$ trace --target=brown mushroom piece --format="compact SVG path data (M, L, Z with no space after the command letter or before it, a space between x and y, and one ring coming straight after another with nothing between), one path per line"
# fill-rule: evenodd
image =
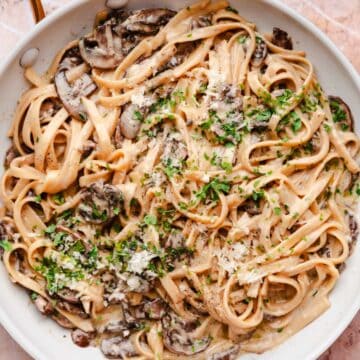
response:
M79 41L79 47L82 58L92 67L103 69L112 69L119 65L123 59L125 55L122 45L122 39L114 33L113 28L116 22L113 18L96 28L91 36L83 38Z
M136 349L130 339L124 339L120 336L102 340L100 347L102 352L107 358L111 358L124 359L128 357L137 355Z
M4 167L7 168L9 168L12 161L19 156L20 156L20 153L19 153L14 145L12 145L6 152L4 163Z
M81 149L82 157L82 159L84 159L88 157L96 147L96 143L95 142L91 140L87 140L83 145Z
M119 124L120 129L121 133L125 138L130 139L134 139L138 135L141 125L141 119L143 116L143 111L136 105L129 103L124 106L123 111L120 117Z
M334 122L344 124L343 129L353 131L354 127L354 122L352 113L349 107L341 97L337 96L333 96L329 95L330 108Z
M252 66L257 67L261 67L263 64L267 55L268 51L266 44L263 39L257 36L256 39L256 45L255 50L252 56L251 61Z
M58 303L57 301L57 306L61 309L66 311L83 319L87 319L88 317L88 316L83 309L81 305L77 305L69 303L65 301L59 301Z
M157 299L146 301L135 308L135 317L138 319L143 319L147 318L153 320L159 320L164 316L165 316L167 308L167 305L162 299L158 298Z
M212 354L206 359L208 360L235 360L240 350L240 346L239 345L235 345L231 347L220 352Z
M111 320L111 321L107 323L104 329L104 332L121 335L124 339L125 338L129 337L130 333L130 329L134 327L132 326L131 326L123 320Z
M108 222L115 216L120 213L123 208L123 194L117 186L104 183L100 181L92 184L83 190L82 195L82 200L78 207L79 215L87 222L94 224L100 224Z
M180 355L184 355L189 356L197 354L206 350L209 345L211 340L210 337L205 337L200 339L196 339L192 338L191 332L197 327L197 321L187 321L182 319L173 312L169 312L161 320L163 331L163 338L164 344L167 349L173 353Z
M175 132L168 135L165 141L163 152L161 159L165 167L166 166L171 166L175 168L181 168L188 155L187 147L183 141L180 133Z
M73 343L80 347L86 347L90 345L91 340L93 336L93 334L86 332L85 332L80 329L73 329L71 333L71 336Z
M70 83L66 74L71 69L81 64L82 60L79 53L78 48L73 48L65 52L62 62L60 64L54 80L57 93L66 110L68 111L70 115L79 120L83 120L86 119L86 112L81 100L82 97L86 97L92 94L97 88L95 84L87 73L84 73Z
M13 238L16 232L16 231L13 225L3 220L0 220L0 241L8 241ZM2 257L4 252L4 248L2 247L0 247L0 257Z
M110 13L107 20L103 24L96 27L93 34L80 40L79 45L81 55L86 62L93 67L104 69L112 69L119 65L125 56L142 40L147 36L156 34L159 30L161 26L165 25L176 12L166 9L144 9L134 11L122 10L114 11Z
M274 27L273 30L272 38L271 42L275 45L282 48L289 50L291 50L293 49L293 45L291 37L289 36L287 32L277 27Z
M51 99L47 99L41 104L40 113L40 120L43 120L47 118L52 117L61 109L61 103L58 99L54 98L49 98Z
M53 314L54 310L54 308L50 302L42 296L38 295L34 301L34 303L36 307L42 314L47 316Z
M350 232L351 241L350 239L349 249L350 253L351 254L353 250L359 234L358 224L356 220L354 215L349 215L348 220Z
M155 8L157 9L145 9L137 10L133 11L129 17L121 24L122 31L134 32L147 35L155 34L159 31L160 27L166 25L171 18L177 13L169 9Z
M180 43L176 45L176 51L174 55L170 58L170 60L157 70L159 71L157 72L162 72L162 71L176 67L183 63L196 48L197 43L192 41L193 42L188 42Z
M56 314L52 316L52 319L56 321L61 327L68 329L74 329L75 327L67 318L59 313L54 313Z
M57 296L58 296L63 300L69 303L74 304L80 304L80 301L77 295L77 292L67 288L63 288L65 289L62 289L57 292Z
M167 248L175 248L184 247L185 245L185 238L181 231L173 229L172 229L170 233L165 242L164 247Z

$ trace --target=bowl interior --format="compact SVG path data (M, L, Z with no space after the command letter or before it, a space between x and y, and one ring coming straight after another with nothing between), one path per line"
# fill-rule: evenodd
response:
M293 38L296 48L305 50L315 67L320 83L328 94L340 95L351 107L355 119L360 119L360 88L358 75L333 45L319 31L288 9L281 9L282 5L275 1L245 0L234 0L231 5L238 9L240 14L256 23L261 32L271 32L274 25L287 31ZM58 50L71 40L85 34L91 29L96 12L104 7L104 1L94 0L75 1L69 6L42 22L24 43L19 45L0 71L0 120L3 130L0 134L0 152L4 155L9 143L5 133L10 126L14 110L19 96L28 86L23 77L23 69L18 65L21 54L27 49L35 47L41 51L35 67L38 71L44 71ZM11 283L2 265L0 265L0 320L14 338L36 359L86 359L91 360L101 358L99 350L90 348L81 349L73 345L68 332L63 330L50 320L40 315L30 301L26 292ZM360 250L357 246L330 297L332 307L318 319L284 343L271 351L261 355L245 355L242 359L266 359L289 360L289 353L293 359L311 359L316 357L332 343L354 316L360 305L360 282L353 279L360 279ZM192 2L179 0L130 0L130 6L135 8L161 6L178 9ZM356 123L358 130L360 124Z

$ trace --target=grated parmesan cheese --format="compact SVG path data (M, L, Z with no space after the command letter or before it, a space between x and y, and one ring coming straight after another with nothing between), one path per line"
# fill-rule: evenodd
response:
M219 266L223 268L227 272L230 274L234 273L237 269L241 260L248 254L248 250L246 246L240 243L236 243L228 247L217 251L216 254L218 261Z
M140 107L144 107L151 106L153 102L151 98L149 96L145 96L145 87L140 87L136 92L131 95L131 100L132 104L136 105Z
M127 271L137 274L141 274L148 266L150 261L151 260L156 257L156 255L146 250L144 250L139 252L135 253L129 261L127 267Z

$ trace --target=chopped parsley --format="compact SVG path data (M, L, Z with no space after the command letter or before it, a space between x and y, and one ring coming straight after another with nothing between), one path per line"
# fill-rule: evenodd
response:
M196 194L196 196L199 200L204 201L209 197L212 201L216 201L219 200L219 194L222 193L227 194L230 190L230 186L229 182L225 181L221 181L217 178L215 178L201 188Z
M260 121L268 121L271 117L273 112L270 108L263 110L258 112L255 117L255 120Z
M289 89L285 89L282 94L276 97L276 105L281 108L284 108L290 105L290 100L293 96L294 92Z
M12 247L11 243L9 241L5 240L1 240L0 243L0 247L6 251L11 251Z
M157 225L157 217L154 215L149 214L144 217L144 223L147 225Z
M331 130L331 126L327 124L322 125L324 126L325 131L329 133Z
M45 234L50 235L55 232L56 228L56 224L52 224L48 226L44 231Z
M137 120L142 122L144 119L144 118L142 114L139 110L135 110L133 114L133 118Z
M181 169L177 166L174 166L172 163L172 162L171 158L170 158L166 160L164 167L164 173L166 174L168 178L172 178L174 175L179 174L181 173Z
M253 190L252 195L251 193L251 197L257 204L263 197L264 199L265 194L263 189L259 189L261 190Z
M108 217L107 215L107 211L105 210L101 211L99 210L97 205L95 204L93 204L92 209L92 215L91 215L93 219L101 219L101 221L106 221Z
M54 201L56 205L61 205L65 203L65 199L62 193L58 193L52 196L52 200Z
M244 44L246 42L247 38L247 36L241 35L243 36L239 36L237 39L237 40L240 44Z
M346 113L342 108L337 100L331 100L330 103L331 110L332 112L332 116L333 120L335 123L340 122L347 119Z
M301 129L302 125L302 123L301 119L298 114L294 111L293 110L290 114L290 115L292 119L291 127L293 132L296 133Z
M224 170L228 173L230 173L231 172L233 168L231 163L226 161L222 161L220 165L223 170Z

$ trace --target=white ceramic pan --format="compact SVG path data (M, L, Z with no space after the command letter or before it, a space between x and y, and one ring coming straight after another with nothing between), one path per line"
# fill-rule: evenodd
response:
M238 9L241 14L256 23L262 31L271 31L274 25L286 30L293 37L296 48L305 50L310 60L314 63L320 82L328 94L338 94L351 106L358 131L360 127L360 81L357 73L346 59L320 30L278 1L242 0L232 0L232 6ZM1 157L3 157L8 146L6 131L10 126L13 113L19 96L28 87L22 76L23 69L19 66L19 60L24 51L34 47L39 49L39 57L35 67L38 71L46 69L55 53L68 42L86 33L91 29L96 12L103 8L105 0L74 0L70 4L41 22L9 56L0 69L0 119L1 123L0 144ZM34 358L44 360L85 359L90 360L103 358L100 351L94 348L80 349L73 344L68 333L39 313L31 303L26 292L11 283L2 265L0 265L0 321L19 344ZM327 312L304 329L280 346L262 355L246 355L241 359L295 360L314 359L327 349L348 325L360 306L360 247L357 246L330 297L332 306ZM129 6L134 8L162 6L176 9L187 5L193 1L171 0L129 0Z

